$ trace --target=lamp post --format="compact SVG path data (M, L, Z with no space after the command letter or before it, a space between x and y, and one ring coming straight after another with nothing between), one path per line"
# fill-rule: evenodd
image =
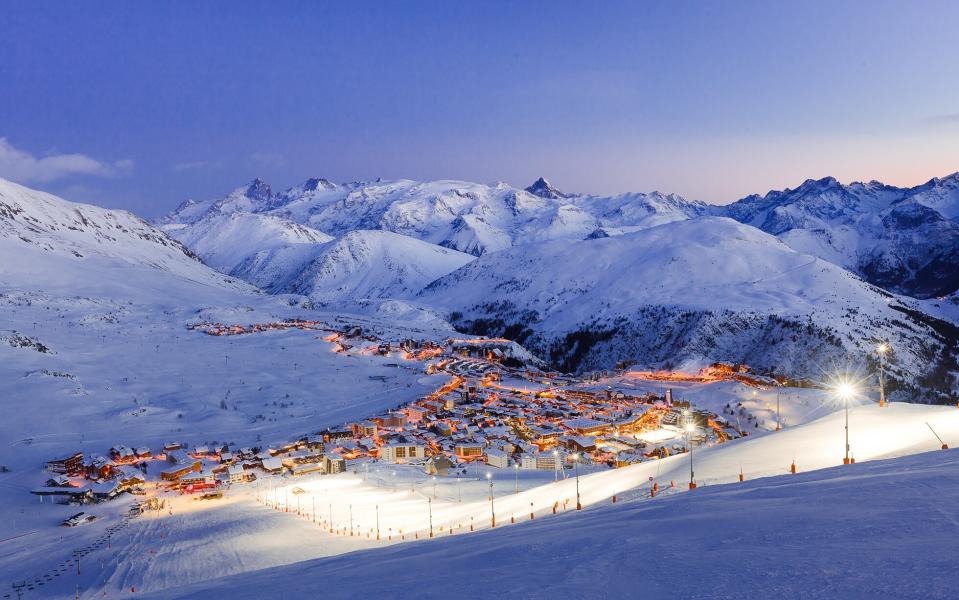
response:
M518 475L519 465L518 463L514 463L514 493L518 493Z
M886 403L884 389L884 362L885 356L890 349L889 345L883 342L878 345L877 350L879 358L879 372L880 394L879 406L884 407Z
M694 479L693 456L692 434L695 428L691 415L688 409L684 409L683 414L685 417L684 427L687 433L687 445L690 461L690 477L688 490L696 489L696 484Z
M552 453L554 457L554 482L558 480L559 460L558 458L559 454L558 450L554 449Z
M855 462L850 456L849 429L849 400L855 393L853 386L848 383L841 383L836 389L836 394L843 399L845 415L845 452L843 462L844 466Z
M496 522L495 517L494 494L493 482L491 473L487 472L486 477L489 482L490 497L491 511L491 528L495 528Z
M576 510L581 510L582 508L580 494L579 480L578 473L578 465L579 453L574 453L572 456L574 467L575 478L576 492Z
M428 498L429 523L429 537L431 540L434 536L433 530L432 509L431 504L432 506L432 498Z

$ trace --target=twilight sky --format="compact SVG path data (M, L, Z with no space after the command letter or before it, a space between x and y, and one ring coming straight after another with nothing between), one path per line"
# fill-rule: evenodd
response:
M257 175L282 189L314 175L340 181L382 178L501 180L523 187L542 174L563 190L600 193L661 190L720 204L831 174L842 181L878 179L896 185L912 185L959 170L959 2L824 2L420 2L179 2L147 3L5 2L0 36L0 176L76 200L126 208L153 218L187 198L219 197Z

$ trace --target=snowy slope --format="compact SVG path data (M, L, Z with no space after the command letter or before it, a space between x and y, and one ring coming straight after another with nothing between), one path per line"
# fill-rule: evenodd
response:
M203 264L190 250L139 218L125 211L115 211L71 202L0 179L0 258L0 281L9 289L39 288L63 290L76 294L105 287L133 289L140 283L156 284L154 291L159 293L170 280L200 289L209 288L252 290L248 285L225 276ZM105 272L118 272L117 268L126 270L127 276L104 277Z
M718 360L820 381L822 372L838 364L861 363L880 338L895 346L901 375L911 383L931 369L927 358L945 352L942 364L951 369L956 342L952 328L914 322L895 299L830 263L795 251L774 237L726 218L701 218L676 222L625 235L574 242L544 244L487 255L431 285L419 297L425 304L445 307L458 326L470 332L511 337L561 368L583 370L609 368L619 361L633 358L642 366L695 369ZM942 392L951 390L947 380L937 386Z
M273 215L236 211L238 212L213 213L190 226L166 225L163 229L195 252L209 265L225 273L229 273L256 252L266 251L295 246L323 244L334 239L324 233Z
M413 238L384 231L353 231L328 244L284 287L282 291L305 295L322 302L349 302L378 298L401 298L416 294L433 281L455 270L474 259L471 255L427 243ZM235 273L242 276L242 269ZM274 252L273 261L278 256Z
M796 250L818 256L858 273L871 282L892 291L923 298L949 293L959 288L959 224L955 220L959 212L959 173L942 179L934 179L916 188L902 189L874 182L843 185L834 179L808 180L794 190L772 191L764 196L753 195L725 207L713 209L714 214L723 214L778 236Z

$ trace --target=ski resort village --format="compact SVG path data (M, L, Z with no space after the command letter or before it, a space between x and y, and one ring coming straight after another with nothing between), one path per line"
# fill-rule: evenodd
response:
M83 2L7 0L0 13L0 600L957 600L959 596L959 79L959 1L754 2L328 1Z
M519 358L530 356L509 340L467 339L382 341L354 326L331 332L329 325L315 321L293 320L252 326L201 324L188 328L214 336L237 335L292 329L306 330L321 336L334 352L382 356L387 367L416 370L448 380L424 398L367 418L304 434L297 439L240 447L205 439L193 445L173 440L156 449L126 439L100 454L75 453L46 462L50 478L31 493L57 502L79 504L112 499L123 492L151 498L137 507L154 506L163 493L197 494L200 499L223 498L223 490L237 484L262 483L264 477L298 478L309 475L368 472L389 465L408 465L420 475L445 477L476 474L479 465L487 474L545 469L556 480L573 472L622 467L690 451L691 444L703 447L748 435L756 417L740 404L725 406L721 415L696 408L687 401L673 398L670 387L664 393L625 391L600 383L617 379L606 371L585 379L537 370ZM731 368L712 367L712 380L741 381L756 389L769 390L781 386L773 379L746 375ZM658 373L655 378L670 381L670 373Z

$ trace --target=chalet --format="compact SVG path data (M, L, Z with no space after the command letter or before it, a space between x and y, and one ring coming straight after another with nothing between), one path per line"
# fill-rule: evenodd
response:
M167 442L164 446L164 452L168 452L176 450L181 450L184 446L179 442Z
M282 473L285 468L280 459L273 457L269 458L264 458L262 461L262 469L267 472L275 474Z
M204 457L210 454L210 451L209 447L205 445L197 446L193 449L191 454L195 457Z
M107 458L100 456L93 456L85 465L85 469L87 476L93 479L97 479L108 478L112 472L113 466Z
M189 460L177 464L165 470L161 471L161 479L165 481L176 481L185 476L191 473L200 472L201 468L201 461L194 459L187 459Z
M442 421L438 421L432 425L432 429L439 435L446 437L451 436L453 432L452 425Z
M146 481L144 474L136 468L129 466L122 466L115 469L116 479L121 489L126 489L131 487L144 485Z
M110 452L111 456L115 462L130 462L136 460L136 453L131 449L122 445L111 447Z
M486 464L492 467L501 468L507 468L509 456L506 452L496 449L488 449L485 454Z
M94 483L90 486L90 490L94 499L101 500L106 500L114 498L124 490L116 479L115 480L98 483Z
M152 454L151 450L147 447L139 447L134 450L135 455L138 460L143 460L151 458Z
M572 436L570 437L564 438L564 444L567 449L574 452L592 452L596 450L596 438L588 436Z
M230 484L238 483L242 483L250 481L255 477L253 473L249 471L242 466L238 465L234 465L227 468L225 480Z

